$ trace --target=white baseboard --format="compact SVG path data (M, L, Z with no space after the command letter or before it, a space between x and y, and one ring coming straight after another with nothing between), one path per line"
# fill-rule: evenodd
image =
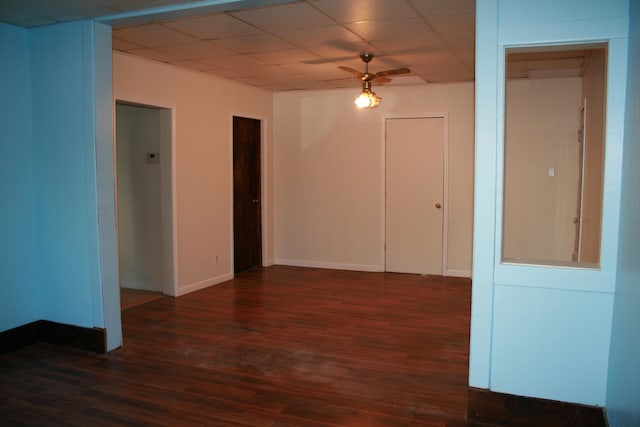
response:
M455 277L471 278L471 271L465 270L447 270L444 272L444 276Z
M353 264L333 263L316 261L284 259L276 259L275 262L269 265L279 265L316 268L328 269L345 270L371 272L383 272L384 268L379 265L369 265ZM471 278L471 271L465 270L446 270L443 276L456 277Z
M178 287L176 291L176 297L177 297L209 287L232 279L234 277L233 273L228 273L223 275L208 279L203 281Z
M380 265L345 264L341 263L334 263L314 261L302 260L280 259L276 259L274 264L289 266L304 267L342 270L359 271L370 272L379 272L383 271Z
M263 262L263 267L269 267L275 265L276 263L275 259L271 258Z

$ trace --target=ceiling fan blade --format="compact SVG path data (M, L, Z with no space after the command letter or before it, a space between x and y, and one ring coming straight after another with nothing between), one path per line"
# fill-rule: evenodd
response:
M328 82L337 82L344 81L344 82L356 80L358 78L354 76L355 77L348 77L332 79L323 80L323 81Z
M374 81L377 83L378 83L382 84L391 82L391 79L387 78L388 77L378 76L380 77L375 77L370 80L370 81Z
M410 69L406 68L399 68L395 69L387 70L379 72L374 75L374 78L383 77L394 75L403 74L407 74L411 72Z
M350 67L342 66L337 67L344 71L348 72L360 78L364 77L364 73L362 73Z

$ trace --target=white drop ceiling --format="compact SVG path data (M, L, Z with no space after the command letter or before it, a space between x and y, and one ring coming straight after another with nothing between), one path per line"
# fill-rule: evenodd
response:
M412 70L408 76L395 76L390 84L472 81L474 74L475 0L315 0L295 1L241 10L230 10L179 18L168 18L166 14L154 14L170 5L183 4L197 12L197 6L213 3L208 1L151 0L0 0L0 21L25 27L33 27L79 19L100 17L113 24L113 48L118 51L234 80L273 91L304 89L324 89L346 87L359 87L359 81L337 67L346 66L363 71L364 65L359 58L360 53L372 51L376 56L370 65L371 73L402 66ZM133 22L111 19L148 9L150 14Z
M536 49L515 49L507 54L507 77L511 79L561 77L579 77L584 75L584 67L588 58L599 50L604 53L605 49L605 45L586 45L581 49L575 49L575 47L567 46L553 49L547 48L543 51Z

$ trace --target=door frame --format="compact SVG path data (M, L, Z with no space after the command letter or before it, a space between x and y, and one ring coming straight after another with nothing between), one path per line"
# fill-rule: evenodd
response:
M234 229L235 225L234 220L234 203L233 150L233 117L241 117L260 121L260 163L261 167L260 176L260 197L261 243L261 250L262 254L261 259L262 267L266 267L274 264L271 258L267 258L267 235L269 231L267 224L267 211L269 201L267 197L267 164L266 147L267 130L268 121L266 117L253 114L231 111L229 118L229 142L230 176L230 222L231 226L229 231L230 263L229 268L232 276L235 277L235 248Z
M117 190L117 170L115 153L117 149L116 120L116 107L118 103L149 108L154 108L167 111L170 115L170 138L161 138L161 152L168 152L170 156L169 160L170 166L169 170L161 169L161 214L164 219L168 217L169 221L163 220L162 236L163 248L162 252L163 270L163 294L171 296L178 296L178 276L177 229L177 209L176 202L177 198L176 171L176 149L175 145L176 135L176 122L175 105L149 100L114 98L112 106L113 110L113 143L114 157L113 161L116 226L116 239L118 239L117 203L118 199ZM118 248L116 243L116 252Z
M381 131L382 135L381 140L381 183L380 187L381 191L381 202L380 235L381 239L380 258L381 271L386 271L386 191L387 157L386 159L387 147L386 128L387 120L396 119L435 118L440 118L444 120L443 153L443 208L442 257L441 274L444 276L455 275L449 273L448 266L448 211L449 201L448 178L449 174L448 165L448 149L449 143L448 120L448 112L440 112L438 113L398 114L385 114L382 116Z

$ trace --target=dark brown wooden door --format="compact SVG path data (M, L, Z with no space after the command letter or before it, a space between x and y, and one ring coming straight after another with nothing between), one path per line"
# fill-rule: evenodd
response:
M250 269L261 265L262 252L261 207L261 156L260 152L261 134L261 120L233 116L233 151L234 201L234 272L238 272Z

